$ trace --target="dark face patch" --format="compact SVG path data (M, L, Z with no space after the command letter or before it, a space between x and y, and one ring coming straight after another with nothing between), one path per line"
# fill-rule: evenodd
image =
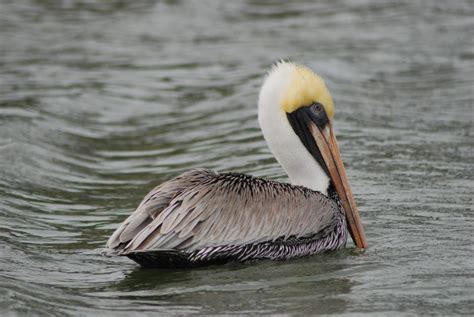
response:
M314 122L320 130L323 130L329 122L329 119L323 106L318 103L312 103L311 105L300 108L292 112L287 114L288 119L293 129L303 144L320 165L328 176L329 178L329 173L326 165L312 135L311 134L308 125L310 122Z

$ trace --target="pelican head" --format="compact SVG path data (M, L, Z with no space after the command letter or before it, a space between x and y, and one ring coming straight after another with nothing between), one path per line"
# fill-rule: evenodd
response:
M293 184L304 186L327 195L331 185L334 187L345 211L349 231L356 246L360 248L366 248L367 244L362 224L342 160L332 126L334 118L334 107L333 100L323 80L307 67L289 62L279 62L272 68L264 82L259 95L259 108L258 112L259 122L268 145L275 157L282 166Z

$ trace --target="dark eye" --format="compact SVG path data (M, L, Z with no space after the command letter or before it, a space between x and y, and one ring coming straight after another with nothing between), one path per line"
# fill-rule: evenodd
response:
M315 103L313 107L315 111L320 112L322 109L322 105L318 103Z

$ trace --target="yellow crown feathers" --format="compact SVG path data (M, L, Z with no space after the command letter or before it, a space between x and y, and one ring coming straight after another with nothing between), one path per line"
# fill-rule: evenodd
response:
M286 92L282 100L281 105L282 109L287 113L291 113L301 107L310 105L315 102L321 103L325 109L328 118L332 121L334 117L334 105L333 100L325 84L324 80L307 67L295 64L295 71Z

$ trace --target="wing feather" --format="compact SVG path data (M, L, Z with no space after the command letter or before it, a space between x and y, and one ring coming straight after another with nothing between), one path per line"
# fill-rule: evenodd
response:
M137 208L116 230L109 239L106 246L110 249L115 249L120 248L124 244L129 242L139 234L168 206L173 197L187 188L191 188L195 182L199 182L200 180L201 170L192 170L170 181L164 183L156 187L146 195Z
M174 249L187 252L195 251L203 248L230 245L242 245L296 237L310 236L334 226L338 207L336 203L322 194L303 187L263 180L240 174L219 174L205 170L193 170L156 188L146 196L135 212L117 229L108 242L109 248L116 248L121 242L124 254L135 251Z

